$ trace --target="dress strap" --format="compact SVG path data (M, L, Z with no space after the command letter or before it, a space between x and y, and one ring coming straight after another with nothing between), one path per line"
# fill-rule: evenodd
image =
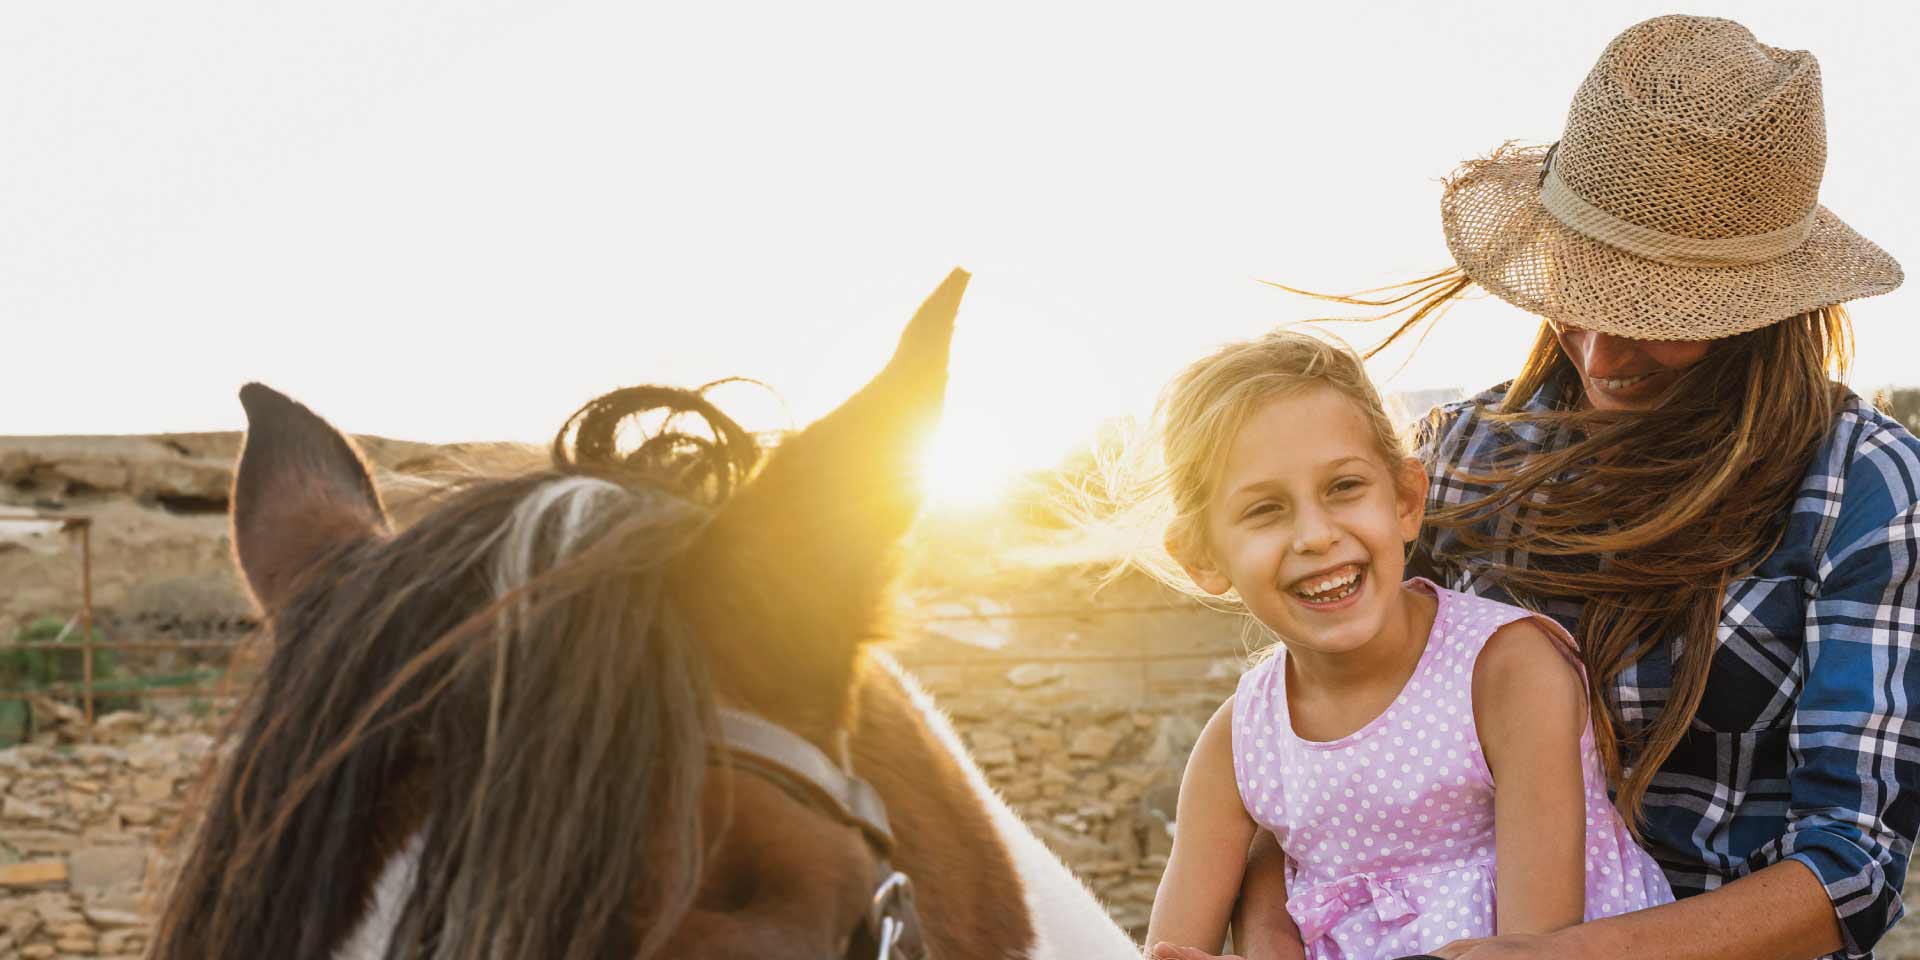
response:
M1459 625L1471 623L1478 627L1470 635L1468 660L1476 659L1480 649L1490 637L1502 627L1528 619L1550 636L1555 647L1584 677L1585 673L1577 642L1565 627L1549 616L1531 611L1517 605L1444 588L1422 577L1413 577L1413 581L1423 584L1436 598L1442 610L1438 616Z

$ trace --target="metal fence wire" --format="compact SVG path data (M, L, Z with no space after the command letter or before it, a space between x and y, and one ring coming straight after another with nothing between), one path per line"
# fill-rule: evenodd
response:
M234 681L234 670L241 651L249 646L249 639L228 640L102 641L94 632L92 516L83 515L0 514L0 523L54 524L78 546L81 607L78 613L78 643L0 642L0 656L13 651L79 650L81 675L78 683L67 682L0 690L0 701L50 698L81 702L87 742L92 742L97 700L128 695L136 698L195 697L218 701L237 698L245 686ZM219 654L209 665L221 678L214 684L197 683L177 686L137 685L127 689L120 680L103 685L96 673L96 654L103 652L209 652ZM1210 608L1193 601L978 612L927 614L900 618L901 624L931 627L953 622L1088 621L1118 616L1142 616L1203 611ZM919 665L1019 663L1103 663L1220 658L1219 650L1112 653L1032 651L1006 654L984 651L963 661L950 657L911 657Z

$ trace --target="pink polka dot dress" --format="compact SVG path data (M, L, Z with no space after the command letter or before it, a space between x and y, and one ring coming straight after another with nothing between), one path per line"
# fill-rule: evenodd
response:
M1399 697L1378 717L1347 737L1321 743L1296 737L1286 703L1285 650L1243 675L1235 698L1232 731L1235 771L1243 801L1254 821L1273 832L1287 856L1288 911L1300 929L1309 960L1372 960L1420 954L1457 939L1490 936L1496 931L1493 783L1477 735L1471 700L1474 662L1489 636L1503 625L1532 615L1525 610L1411 580L1437 597L1437 616L1421 659ZM1586 920L1596 919L1672 901L1670 887L1654 861L1634 841L1610 803L1589 726L1581 740L1587 810ZM1555 637L1573 643L1557 625L1540 621Z

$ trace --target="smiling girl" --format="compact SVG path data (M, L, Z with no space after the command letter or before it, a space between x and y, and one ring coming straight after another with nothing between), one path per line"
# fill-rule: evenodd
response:
M1563 629L1522 609L1403 578L1406 546L1420 534L1428 475L1406 452L1355 354L1303 332L1281 331L1221 350L1187 368L1170 386L1159 408L1165 491L1173 503L1164 545L1193 590L1235 601L1277 639L1273 655L1250 670L1205 728L1188 762L1179 800L1174 847L1154 905L1148 939L1158 957L1220 950L1255 829L1271 830L1286 855L1285 906L1294 930L1281 952L1315 960L1369 960L1410 955L1467 937L1550 930L1671 900L1667 882L1610 806L1595 749L1579 661Z

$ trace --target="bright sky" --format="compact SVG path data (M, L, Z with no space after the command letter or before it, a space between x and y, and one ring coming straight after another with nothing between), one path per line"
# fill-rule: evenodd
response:
M239 428L238 385L257 378L295 396L349 430L424 440L544 439L581 400L615 385L753 376L775 387L798 422L822 415L880 366L914 305L953 264L975 272L954 350L947 449L979 471L1050 463L1104 418L1142 410L1178 365L1223 341L1326 310L1254 281L1354 290L1426 273L1447 262L1437 216L1440 176L1505 139L1555 140L1572 93L1608 39L1631 22L1674 10L1734 16L1772 45L1813 50L1823 63L1829 135L1825 204L1911 266L1920 266L1920 103L1920 5L1857 2L1335 3L634 3L587 0L382 0L304 4L121 1L0 6L0 170L0 433L121 433ZM1481 387L1511 375L1534 324L1491 299L1457 310L1388 388ZM1920 382L1913 288L1857 305L1858 387ZM776 426L785 415L762 395L729 394L751 426Z

